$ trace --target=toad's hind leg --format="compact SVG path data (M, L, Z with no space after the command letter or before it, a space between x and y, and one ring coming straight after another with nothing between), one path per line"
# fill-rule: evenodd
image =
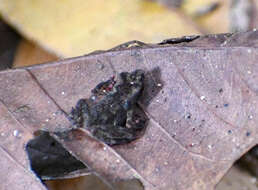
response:
M105 125L97 125L99 126L95 126L90 129L93 135L94 136L98 139L104 142L109 145L116 145L128 143L136 139L137 138L135 134L134 130L121 126Z
M75 108L72 108L72 110L68 117L68 118L72 123L74 126L79 127L84 127L82 126L85 121L88 121L89 117L89 106L86 99L80 99L77 103Z

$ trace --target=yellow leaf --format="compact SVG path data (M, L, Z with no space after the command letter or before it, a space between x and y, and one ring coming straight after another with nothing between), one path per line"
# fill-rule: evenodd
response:
M151 43L160 41L166 38L191 34L196 34L200 33L194 27L185 21L176 13L171 11L160 5L149 1L137 0L80 0L0 0L0 11L4 18L26 37L37 42L42 46L62 56L68 57L82 55L100 49L108 49L126 41L135 40L139 40Z
M187 15L193 18L197 23L201 27L208 33L224 33L229 32L229 14L230 0L188 0L183 4L182 9L182 11ZM210 13L198 18L196 18L197 14L206 8L215 4L216 3L218 3L218 8L211 12Z

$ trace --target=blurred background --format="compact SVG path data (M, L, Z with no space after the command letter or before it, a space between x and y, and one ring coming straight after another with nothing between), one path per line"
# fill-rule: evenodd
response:
M258 25L257 12L258 0L108 0L12 0L0 0L0 69L23 66L57 60L63 58L84 55L97 50L106 50L126 42L133 40L138 40L148 43L157 43L167 38L178 37L186 35L201 35L213 33L224 33L251 30Z
M37 64L61 59L69 57L81 56L97 50L107 50L120 44L133 40L138 40L147 43L158 43L165 39L175 37L179 37L187 35L202 35L216 33L223 33L253 30L258 26L258 0L108 0L0 0L0 70ZM257 177L258 175L258 151L256 147L240 159L217 186L216 190L258 190L258 184ZM46 182L50 190L67 190L108 189L98 178L91 175L68 180L50 181ZM121 184L121 189L142 189L137 181L132 181Z

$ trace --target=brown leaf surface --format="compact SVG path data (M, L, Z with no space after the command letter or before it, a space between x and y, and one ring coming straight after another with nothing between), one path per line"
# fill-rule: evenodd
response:
M0 101L0 127L1 125L0 132L0 141L1 139L0 148L0 163L1 167L0 176L0 189L5 190L9 189L22 190L26 189L45 190L45 188L33 173L28 170L28 163L26 154L24 150L24 145L31 137L31 132L29 132L29 129L24 129L21 123L14 118L12 114L3 103L4 102ZM1 97L2 99L3 91L1 87Z
M74 133L70 141L61 142L91 169L95 170L101 178L112 185L113 180L139 178L147 190L152 189L187 189L191 190L212 189L233 163L239 157L258 142L257 118L258 68L256 61L258 57L257 44L258 32L248 32L231 35L217 35L200 37L190 42L177 43L172 39L161 45L155 45L136 43L123 45L107 52L95 53L89 55L48 64L0 72L1 126L0 130L1 138L0 145L15 163L28 168L28 163L23 147L30 137L33 131L43 128L53 131L68 128L70 124L67 120L64 113L68 113L80 98L87 98L90 94L90 90L102 81L117 73L139 69L147 71L160 71L147 76L145 94L141 104L150 119L147 129L143 137L127 145L110 147L94 139L85 131ZM157 87L161 88L156 95L152 96ZM1 169L1 181L3 176L7 171Z
M13 59L16 49L17 43L19 42L20 38L13 30L0 19L0 70L5 70L3 69L11 68L13 63Z
M35 44L24 39L19 43L15 56L15 58L13 63L13 67L17 68L18 67L22 67L36 64L45 63L43 62L57 61L58 59L58 57L46 51Z
M41 190L45 190L44 186L41 184L40 180L35 177L32 173L26 170L25 170L24 166L19 165L5 150L0 147L0 151L1 159L0 158L1 170L5 172L1 172L1 184L0 186L2 190L9 189L21 190L28 189Z

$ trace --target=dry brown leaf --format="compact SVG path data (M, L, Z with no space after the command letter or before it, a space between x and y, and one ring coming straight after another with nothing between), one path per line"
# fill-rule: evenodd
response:
M53 131L68 128L70 124L62 111L68 113L80 98L85 98L89 97L91 89L101 81L106 80L116 73L138 69L142 69L146 71L160 71L146 77L146 87L141 104L151 120L143 137L127 145L110 147L93 138L85 131L80 133L80 138L75 134L71 141L65 141L61 142L82 161L112 185L114 180L137 178L142 182L146 190L157 189L180 189L193 190L212 189L233 163L239 157L258 142L258 130L256 126L258 118L257 99L258 87L257 83L258 69L256 62L258 57L257 40L258 32L250 32L231 35L219 35L203 37L196 39L191 42L177 43L172 38L161 45L153 45L137 43L124 45L110 51L61 61L55 63L1 72L0 78L1 119L2 126L0 133L9 134L1 137L0 146L5 149L11 157L24 166L28 166L23 147L30 137L33 131L43 128ZM153 89L157 94L152 97ZM2 174L7 172L0 170ZM160 88L159 92L154 90Z
M3 94L3 90L1 87L0 92L1 96L0 101L0 126L1 124L0 133L0 163L1 167L0 176L0 189L3 190L11 189L20 190L30 189L41 190L47 190L41 183L39 179L33 173L28 170L28 163L26 154L24 150L24 143L31 138L31 132L23 127L13 116L7 108L2 102Z
M168 37L195 34L199 33L197 29L182 18L178 14L167 9L153 2L138 0L113 0L109 1L81 0L68 1L50 0L37 0L32 2L29 0L0 0L0 11L4 19L14 26L19 31L28 38L37 42L43 47L60 55L68 57L82 55L98 49L108 49L126 41L135 40L140 40L148 42L157 42Z
M58 60L58 57L44 50L35 44L33 44L33 43L23 39L20 43L16 52L14 61L13 66L14 67L19 67L26 66L43 63L45 62L54 61Z
M90 176L85 176L78 178L62 180L46 181L47 187L51 190L110 190L110 188L104 183L99 178L99 177L92 175L88 175ZM116 188L119 190L144 190L144 189L141 183L137 180L133 179L134 180L119 181L121 182L116 183Z
M216 190L241 190L245 189L252 190L257 190L258 185L257 178L254 177L250 175L250 173L244 171L235 166L233 166L223 178L223 180L216 186Z
M13 59L16 49L17 44L19 41L19 36L7 25L1 20L1 17L0 20L0 70L3 70L11 67L13 63Z
M109 190L109 188L97 177L93 175L88 175L90 176L85 176L77 178L62 180L54 180L46 181L47 186L49 190Z

